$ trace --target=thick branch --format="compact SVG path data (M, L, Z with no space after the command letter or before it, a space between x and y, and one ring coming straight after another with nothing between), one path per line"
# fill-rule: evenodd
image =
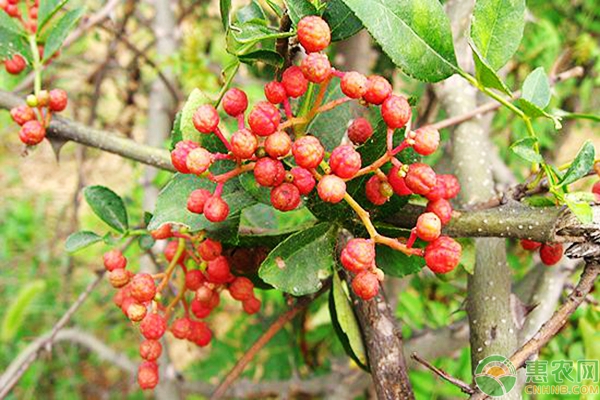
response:
M88 127L64 118L55 116L50 125L47 134L48 138L69 141L73 141L84 145L106 151L130 159L165 170L174 172L175 171L170 161L170 157L168 151L144 145L131 140L116 136L112 133ZM12 93L0 90L0 108L9 109L23 103L22 99Z
M466 211L455 211L452 221L444 228L444 233L454 237L494 237L528 239L543 242L584 242L588 236L600 229L600 206L592 206L594 218L592 224L583 224L565 207L547 207L541 208L529 207L515 202L510 205L505 205L484 210ZM387 218L385 221L401 228L411 228L415 226L417 218L423 211L423 207L409 205L402 210L402 212Z

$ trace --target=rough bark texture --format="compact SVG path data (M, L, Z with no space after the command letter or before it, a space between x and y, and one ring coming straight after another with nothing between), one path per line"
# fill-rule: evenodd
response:
M517 347L517 332L511 313L511 273L506 261L506 251L504 239L480 238L475 240L476 258L474 274L469 276L468 283L467 311L469 319L472 369L474 370L482 359L493 354L510 355ZM459 202L464 206L484 202L495 195L494 188L493 173L488 161L490 150L488 135L480 120L475 119L458 125L454 131L452 145L454 170L462 186ZM461 115L477 106L477 91L459 76L454 76L436 86L436 93L449 116ZM470 66L470 53L465 38L474 1L452 1L447 4L447 10L452 23L457 55L464 57L459 62L464 66ZM520 398L518 393L510 398Z

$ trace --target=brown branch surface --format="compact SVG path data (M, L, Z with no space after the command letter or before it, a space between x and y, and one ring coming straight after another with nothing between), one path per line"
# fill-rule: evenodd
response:
M543 326L538 331L535 335L515 352L509 359L517 369L523 367L528 359L539 352L566 324L571 316L584 301L589 293L593 290L595 281L600 273L600 265L597 260L592 260L587 262L579 282L563 304ZM488 396L478 390L471 398L471 400L479 400L488 398Z

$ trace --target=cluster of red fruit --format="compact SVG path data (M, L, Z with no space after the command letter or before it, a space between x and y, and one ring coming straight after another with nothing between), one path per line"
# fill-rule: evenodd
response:
M157 360L162 351L161 339L168 329L175 338L185 340L202 347L207 346L212 338L212 333L205 320L220 303L220 292L227 289L232 298L241 302L246 313L253 314L260 310L261 302L254 296L254 285L248 278L235 276L231 273L229 261L222 253L222 245L217 241L190 236L177 232L173 232L170 225L165 225L158 230L152 232L152 236L158 240L174 237L179 238L168 243L164 251L164 257L170 264L166 272L153 275L146 273L134 273L126 269L127 260L119 250L112 250L104 254L103 260L111 285L119 290L114 297L114 302L132 322L137 323L144 340L139 347L140 355L145 361L138 368L138 383L142 389L152 389L157 385L159 380ZM175 299L166 306L161 303L161 293L169 284L177 267L181 269L179 293L175 293ZM180 301L183 305L183 316L170 320L174 313L173 309ZM188 292L194 295L189 305L186 297ZM182 240L191 245L184 247Z
M540 257L542 262L547 266L551 266L557 264L561 259L563 255L563 245L560 243L542 243L530 240L525 239L521 240L521 246L526 250L533 251L539 250Z
M393 149L393 137L395 129L404 128L411 119L411 109L406 97L393 94L390 82L383 77L375 75L367 77L355 71L344 72L333 69L326 54L320 52L330 44L330 28L324 20L317 16L307 16L297 24L298 40L308 53L299 66L293 65L283 71L280 81L268 82L264 90L267 101L259 101L245 117L249 99L242 90L235 88L229 89L222 98L222 106L226 114L237 119L239 128L228 140L219 128L220 118L215 107L208 104L200 106L192 117L196 129L203 134L215 134L228 150L228 154L212 153L198 144L188 140L179 142L171 153L172 163L179 172L205 177L218 184L214 194L202 188L192 192L187 203L188 210L195 213L203 213L209 221L218 222L227 218L229 207L221 196L222 187L226 180L251 170L258 185L269 188L272 207L282 211L291 211L300 205L302 196L308 195L315 186L319 197L325 202L338 203L347 197L346 182L359 176L372 174L365 187L367 199L376 206L386 203L394 193L401 196L414 194L426 196L429 200L427 212L420 217L406 246L411 247L417 237L430 243L425 252L426 264L437 273L445 273L457 266L461 253L460 245L448 237L440 236L441 227L450 221L452 208L448 200L456 196L460 189L457 179L451 175L436 175L432 168L422 162L404 166L395 156L405 148L411 147L420 155L430 155L437 149L440 139L438 131L427 127L412 131L408 128L403 142ZM356 118L348 128L349 143L338 146L328 155L319 139L315 136L294 130L294 121L300 119L305 123L316 114L350 100L356 100L365 106L380 106L382 117L388 127L388 159L378 165L362 166L361 154L354 147L366 142L373 135L373 128L366 118ZM355 290L365 299L377 294L378 282L384 276L374 265L375 244L373 240L357 239L348 243L344 265L348 270L359 274L355 280ZM289 101L303 96L311 83L321 84L322 90L335 77L339 78L341 90L346 96L320 108L317 100L307 117L295 118ZM237 167L228 173L214 176L209 169L215 160L228 159L236 162ZM295 165L288 170L282 160L291 156ZM388 174L383 173L380 168L390 161L392 166ZM282 113L278 105L282 108L287 121L282 121Z
M26 105L22 105L12 108L10 112L12 118L21 128L19 132L19 138L25 144L30 146L39 144L46 137L46 129L50 122L52 113L63 111L67 106L68 99L67 94L63 89L54 89L49 91L41 90L37 96L32 94L27 97Z
M19 0L0 0L0 9L4 11L9 16L17 20L22 24L24 28L32 33L35 33L37 29L37 22L38 16L39 0L34 0L33 2L25 1L22 2L26 10L28 19L25 19L19 7Z

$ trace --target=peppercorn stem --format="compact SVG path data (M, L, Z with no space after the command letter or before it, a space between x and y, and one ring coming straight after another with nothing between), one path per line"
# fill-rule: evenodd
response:
M177 265L177 263L183 252L185 248L185 239L178 239L178 246L176 251L165 272L165 275L159 285L157 289L157 293L160 293L166 286L170 280L171 276L173 273Z

